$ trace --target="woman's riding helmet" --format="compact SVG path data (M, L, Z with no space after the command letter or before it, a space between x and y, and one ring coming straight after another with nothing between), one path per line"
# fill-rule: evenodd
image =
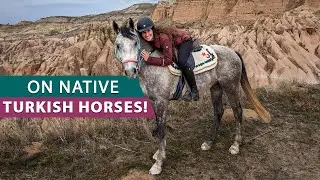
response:
M146 30L151 29L154 27L154 24L152 20L148 17L143 17L139 19L137 23L137 31L141 33L142 32Z

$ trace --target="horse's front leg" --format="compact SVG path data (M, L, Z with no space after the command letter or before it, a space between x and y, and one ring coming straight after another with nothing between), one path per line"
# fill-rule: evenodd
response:
M153 165L149 171L149 173L154 175L156 174L160 174L162 170L162 165L165 158L165 149L166 145L165 134L166 118L168 106L168 101L166 100L156 100L152 102L156 115L156 129L154 132L154 133L159 139L160 145L159 143L159 148L153 156L153 160L154 158L156 161Z

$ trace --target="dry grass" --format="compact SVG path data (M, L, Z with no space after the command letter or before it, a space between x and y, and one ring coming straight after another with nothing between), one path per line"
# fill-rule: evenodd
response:
M244 121L243 126L244 145L243 143L240 155L232 156L227 151L233 141L235 125L223 123L217 140L212 150L204 152L200 150L200 145L208 135L208 129L213 116L211 103L207 100L190 104L183 102L171 102L168 116L167 141L167 157L162 174L155 177L161 179L316 179L320 174L319 146L320 132L320 87L303 85L281 85L276 91L266 88L257 90L259 99L269 109L273 119L270 124L265 124L259 121ZM152 178L145 174L154 162L151 157L157 148L157 141L151 138L148 129L152 129L154 122L148 120L144 124L142 119L5 119L0 122L0 179L93 179ZM243 101L244 107L248 107L247 102Z

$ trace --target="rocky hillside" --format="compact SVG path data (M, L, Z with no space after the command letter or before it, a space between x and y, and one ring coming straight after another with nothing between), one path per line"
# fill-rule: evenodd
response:
M311 83L320 83L320 24L319 17L316 17L313 12L308 9L298 8L287 12L279 17L262 17L255 21L251 26L231 25L213 28L208 28L204 30L201 28L196 28L192 31L196 36L200 37L203 43L210 43L225 45L233 48L238 51L243 55L249 76L256 86L272 84L276 84L280 81L297 81Z
M121 22L125 21L129 16L135 20L141 16L150 15L155 7L155 4L137 4L120 11L114 11L109 13L96 15L91 15L79 17L59 17L61 16L43 18L35 22L28 22L24 21L14 25L4 25L0 26L0 74L29 75L100 75L98 74L112 75L121 74L121 65L114 60L113 55L113 45L114 35L113 31L110 27L113 20Z
M50 17L41 19L35 22L24 22L14 25L0 25L0 74L29 75L83 75L122 74L121 65L114 59L113 50L114 35L111 24L113 19L120 23L131 17L136 21L140 16L149 15L160 21L170 23L192 32L202 43L226 45L233 48L243 54L250 80L255 87L264 85L275 84L282 80L286 81L290 80L303 81L310 83L320 83L320 21L319 0L294 0L248 1L238 1L234 0L224 1L205 1L180 0L174 1L161 2L157 6L150 4L138 4L123 10L104 14L79 17ZM194 8L186 10L187 6ZM200 17L205 20L198 21ZM183 13L187 11L189 16Z
M154 10L156 6L155 5L155 4L146 3L142 3L140 4L136 4L134 5L119 11L114 11L107 13L95 15L89 15L78 17L67 17L59 16L42 18L35 22L40 22L40 23L44 22L49 23L55 22L56 23L79 23L103 21L110 21L114 20L119 21L123 20L123 18L129 17L136 18L140 16L146 15L150 15Z

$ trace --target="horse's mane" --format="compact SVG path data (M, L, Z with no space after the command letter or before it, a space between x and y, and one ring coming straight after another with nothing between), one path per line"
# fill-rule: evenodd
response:
M135 35L131 30L129 27L123 26L122 28L121 26L119 30L122 35L123 36L130 39L134 39Z

